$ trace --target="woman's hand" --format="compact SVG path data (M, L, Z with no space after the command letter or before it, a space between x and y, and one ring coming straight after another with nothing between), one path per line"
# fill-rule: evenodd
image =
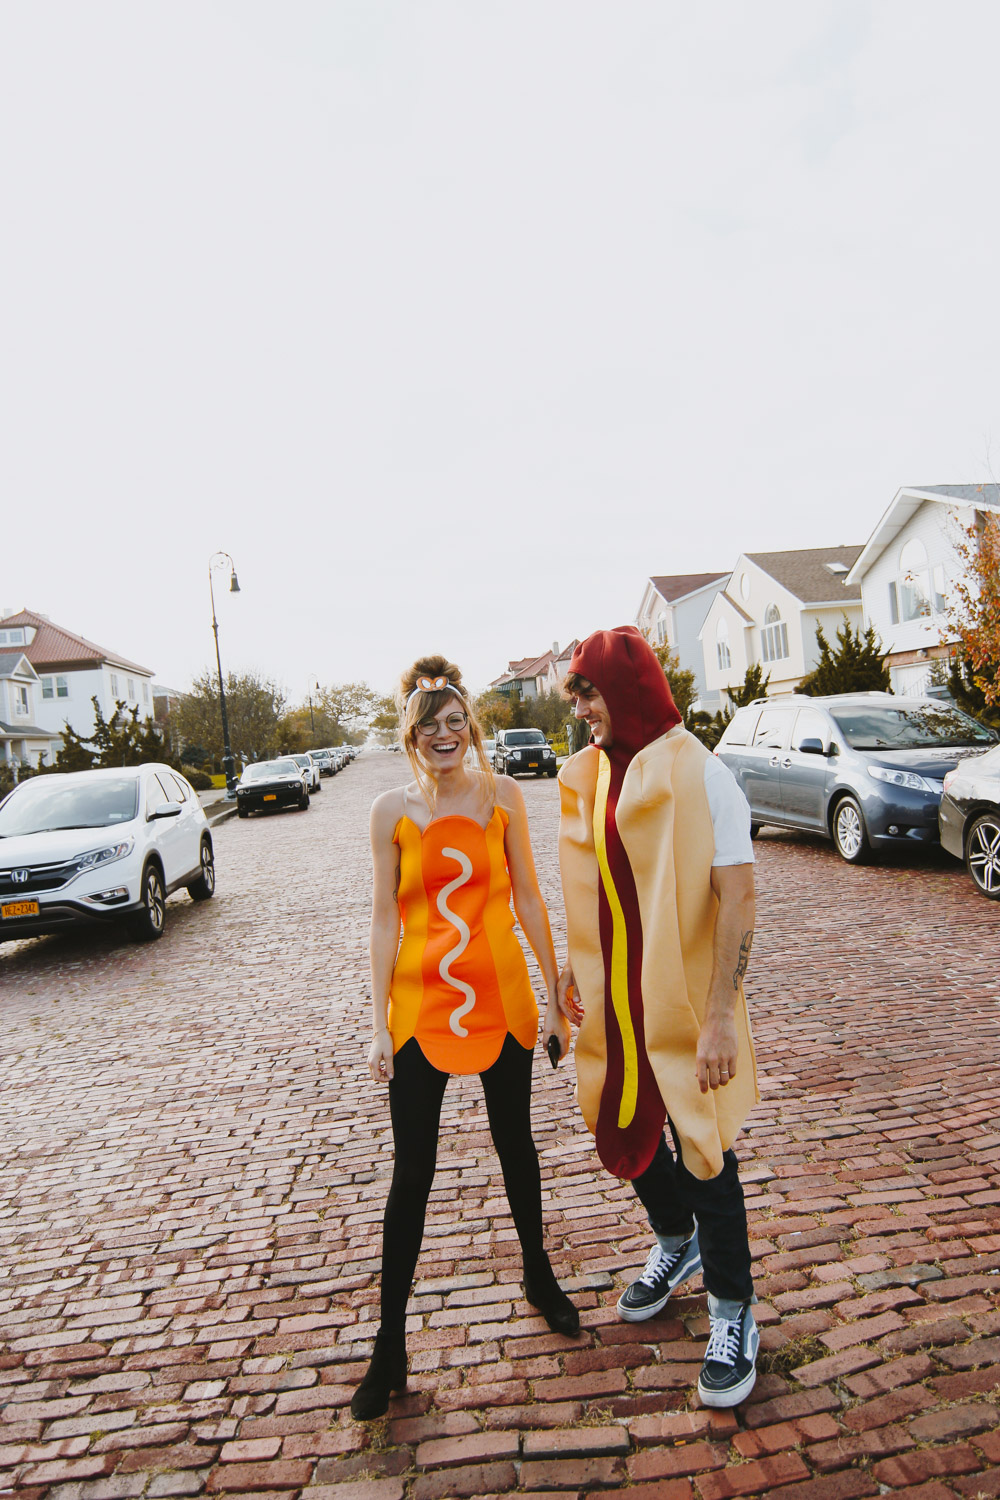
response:
M542 1040L543 1046L547 1047L549 1039L553 1035L557 1037L560 1049L559 1056L561 1061L568 1054L571 1037L570 1026L562 1013L556 998L551 996L547 1005L544 1018Z
M559 975L557 991L557 999L559 1008L563 1015L575 1025L581 1025L584 1013L578 998L573 971L568 960Z
M368 1056L368 1064L372 1078L377 1082L387 1082L393 1078L393 1044L391 1036L387 1028L382 1028L374 1035Z

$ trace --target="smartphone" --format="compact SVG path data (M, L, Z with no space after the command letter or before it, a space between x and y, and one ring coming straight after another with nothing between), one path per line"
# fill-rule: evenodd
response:
M560 1060L561 1049L559 1039L554 1033L548 1039L546 1047L551 1064L553 1068L557 1067Z

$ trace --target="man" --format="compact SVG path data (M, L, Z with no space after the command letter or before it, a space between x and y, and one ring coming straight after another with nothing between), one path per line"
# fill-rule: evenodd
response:
M561 769L560 861L568 928L569 961L560 980L560 1004L567 1017L581 1023L576 1049L578 1099L603 1163L615 1175L632 1180L657 1239L645 1268L617 1303L622 1318L636 1322L656 1315L681 1283L701 1269L708 1296L711 1331L697 1390L704 1405L727 1408L744 1400L754 1385L758 1335L751 1307L754 1297L745 1208L732 1141L759 1095L743 983L754 929L754 893L749 808L729 771L683 728L657 655L633 626L591 634L574 652L565 688L592 734L590 743ZM664 1139L664 1123L669 1125L675 1152Z

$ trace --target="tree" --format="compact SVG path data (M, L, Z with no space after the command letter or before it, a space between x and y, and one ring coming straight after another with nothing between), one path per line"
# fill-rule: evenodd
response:
M871 624L864 632L855 631L845 614L843 625L835 632L838 644L836 651L831 647L820 624L816 628L816 638L819 649L819 660L816 667L800 684L799 690L803 695L814 696L850 692L875 691L893 691L882 643Z
M374 709L369 725L370 731L374 733L380 744L386 745L392 743L397 739L399 730L399 715L395 699L391 695L375 699Z
M983 703L991 708L1000 705L1000 516L993 513L980 513L974 521L962 527L955 549L964 567L964 575L954 585L953 599L947 609L949 621L960 643L963 671L969 684L981 694Z
M278 749L278 725L285 711L285 695L275 682L252 671L227 674L225 681L226 703L233 754L251 759L265 758ZM175 714L176 728L184 744L195 743L207 750L209 760L220 764L223 753L223 740L217 676L207 668L195 681L190 692L185 695Z
M511 703L508 695L488 690L474 699L474 710L478 721L487 735L491 737L499 730L511 727Z
M667 643L654 645L647 630L644 634L661 665L668 682L674 702L686 724L697 696L695 673L681 666L679 655Z
M766 697L771 674L764 677L762 663L754 663L747 668L743 684L739 687L726 689L727 696L733 709L749 705L759 698Z
M55 770L70 771L102 767L132 766L152 761L174 763L174 758L164 736L150 717L140 722L138 705L131 708L123 701L118 701L110 720L105 720L98 698L94 696L92 700L96 725L88 738L79 735L66 723L62 733L62 746L56 755Z
M984 690L977 684L975 671L967 657L959 651L951 660L947 680L948 691L957 706L978 720L1000 731L1000 705L989 703Z

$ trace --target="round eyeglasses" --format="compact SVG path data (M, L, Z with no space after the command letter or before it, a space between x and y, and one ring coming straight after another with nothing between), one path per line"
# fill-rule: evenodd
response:
M445 728L454 733L458 733L467 727L469 721L468 714L462 710L448 714L442 724L436 718L427 718L417 722L416 728L418 733L426 738Z

